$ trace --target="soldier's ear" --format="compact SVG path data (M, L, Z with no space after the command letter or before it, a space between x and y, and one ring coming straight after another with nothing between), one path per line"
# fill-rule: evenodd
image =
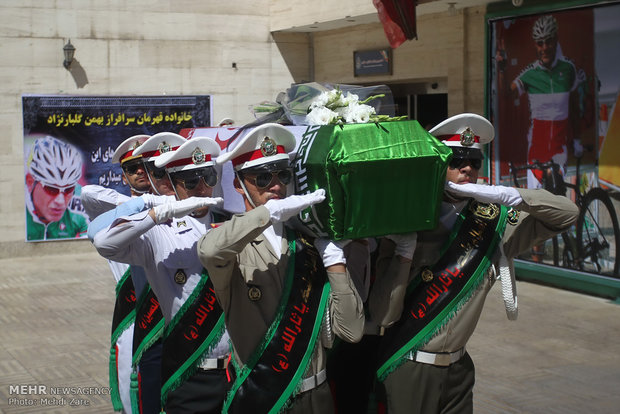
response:
M235 189L239 194L244 195L245 195L245 192L244 192L238 177L236 175L233 181L233 185Z

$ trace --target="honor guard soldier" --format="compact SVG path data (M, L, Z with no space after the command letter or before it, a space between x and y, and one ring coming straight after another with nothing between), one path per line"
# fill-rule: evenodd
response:
M348 341L355 342L361 338L364 319L362 302L347 271L342 246L324 239L317 239L314 245L284 223L302 210L325 199L324 189L303 195L287 195L287 185L293 180L288 155L295 147L295 136L280 124L264 124L249 131L230 151L218 156L218 165L231 161L235 172L234 188L243 198L246 211L213 229L200 240L198 247L199 256L213 282L216 294L225 314L227 328L231 337L236 378L225 402L223 412L240 413L294 412L299 413L329 413L335 411L326 378L325 346L330 346L334 334Z
M135 320L136 302L144 288L146 281L143 272L131 272L127 264L109 260L109 265L117 284L110 355L110 383L112 403L115 411L122 411L132 414L130 387L132 370L133 340ZM133 156L133 151L150 137L146 135L134 135L121 143L116 149L112 157L112 163L120 163L122 171L123 182L129 186L132 198L150 192L151 186L140 156ZM83 187L80 197L85 210L91 220L129 200L128 196L110 188L97 185L88 185Z
M164 145L140 153L154 164L146 167L152 172L162 169L164 174L154 178L161 181L167 180L177 200L164 202L134 215L116 217L112 224L95 235L94 244L101 255L107 258L143 267L152 288L159 301L166 322L162 360L161 396L164 409L169 413L198 412L220 412L227 389L227 380L225 370L229 345L221 311L217 305L210 282L206 276L196 254L196 242L211 226L214 217L210 207L221 203L223 199L211 197L218 178L213 159L219 154L219 146L211 138L195 138L190 141L186 140L175 150L165 152ZM164 143L174 134L167 133Z
M377 265L377 276L370 300L371 319L386 330L379 347L378 379L385 385L388 413L449 413L460 414L473 412L474 365L465 347L477 324L487 295L496 280L500 278L509 320L517 317L517 307L512 258L536 244L566 230L575 222L579 210L569 199L546 191L476 184L483 159L482 148L494 138L494 128L485 118L474 114L460 114L445 120L429 132L452 148L453 157L447 169L445 189L438 226L432 230L382 240Z
M133 307L131 320L123 311L125 307L115 306L112 334L113 350L110 361L110 382L114 381L114 372L118 372L118 384L123 411L130 413L158 413L161 409L161 383L160 379L161 365L161 337L163 333L163 317L157 299L148 284L143 268L134 265L130 267L124 263L109 261L114 273L124 278L117 288L117 304L122 303L129 289L133 298ZM153 191L141 156L134 153L151 136L139 134L128 138L119 145L112 156L112 163L120 163L124 181L130 188L131 198L112 189L96 185L88 185L83 188L81 196L84 207L92 220L103 213L109 220L100 219L94 226L91 222L88 234L92 242L96 233L112 221L115 214L129 214L141 211L148 205L164 202L149 193ZM113 405L116 410L120 410L120 404L114 392L115 387L111 384ZM131 326L122 332L123 327L131 322ZM121 205L120 209L110 211ZM124 374L127 368L130 374Z
M134 155L143 157L141 158L146 168L151 185L156 195L174 195L174 189L169 177L166 173L164 168L154 166L155 162L159 156L171 151L174 151L187 141L184 137L172 132L161 132L152 136L142 145L135 150Z

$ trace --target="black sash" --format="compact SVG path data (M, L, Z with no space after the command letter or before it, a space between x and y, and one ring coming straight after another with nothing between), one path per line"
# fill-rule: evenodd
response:
M329 285L326 281L326 273L318 253L310 243L305 242L302 250L295 252L295 241L292 233L289 237L289 248L291 252L287 269L287 278L276 316L261 343L249 359L246 365L239 369L236 380L224 404L223 412L240 413L258 413L279 412L294 394L311 359L319 333L329 294Z
M133 365L138 365L144 352L150 348L163 334L164 320L160 305L157 298L149 285L147 283L136 305L136 314L133 339Z
M408 294L405 300L403 314L397 323L386 331L379 348L379 368L376 374L381 381L404 361L408 353L418 351L471 296L483 278L505 229L506 208L498 205L472 202L461 216L443 251L440 260L430 269L426 269L411 282L418 283Z
M116 298L113 316L112 327L111 331L112 337L112 344L114 344L122 332L128 327L127 323L129 319L133 318L135 309L136 299L134 287L130 273L130 268L128 268L116 287Z
M216 298L213 286L206 272L203 271L202 278L190 296L165 329L162 354L162 406L165 406L168 393L180 386L188 378L194 374L205 354L218 344L224 331L224 314Z

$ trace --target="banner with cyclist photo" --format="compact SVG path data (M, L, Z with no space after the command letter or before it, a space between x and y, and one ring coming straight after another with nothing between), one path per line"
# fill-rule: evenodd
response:
M212 116L211 97L207 95L187 96L84 96L26 95L21 97L23 106L26 225L26 241L46 241L64 239L85 238L88 222L79 198L82 185L95 184L111 188L129 196L129 189L122 179L122 172L119 164L112 164L111 159L116 147L128 137L139 134L151 135L159 132L168 131L177 133L184 128L210 126Z
M620 2L580 7L556 5L556 10L542 12L534 6L517 10L519 15L487 15L489 40L488 94L488 114L496 129L496 139L491 153L491 183L531 188L544 188L571 198L582 212L573 230L544 243L521 256L525 260L610 276L618 274L619 236L618 222L620 181L620 163L609 161L620 159L620 145L614 143L613 128L607 128L620 90L620 74L617 70L620 59L616 51L620 45Z

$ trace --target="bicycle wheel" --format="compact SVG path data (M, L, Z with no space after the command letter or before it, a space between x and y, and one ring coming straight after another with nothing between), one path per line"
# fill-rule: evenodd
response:
M620 253L620 231L617 216L613 205L607 193L602 188L593 188L584 197L576 225L576 233L579 256L583 270L589 272L618 277L618 257Z

